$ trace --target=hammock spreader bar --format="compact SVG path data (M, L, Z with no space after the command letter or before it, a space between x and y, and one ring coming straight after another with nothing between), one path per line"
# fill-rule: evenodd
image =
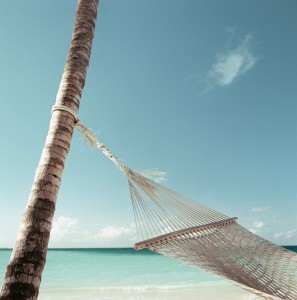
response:
M238 218L235 217L217 222L209 223L210 224L196 226L173 232L156 237L151 239L145 240L141 242L135 244L134 249L137 250L141 250L145 248L153 247L155 244L159 243L161 244L166 243L172 240L187 236L188 235L202 232L203 233L208 234L207 230L208 231L212 229L219 228L233 224L233 223L237 222Z

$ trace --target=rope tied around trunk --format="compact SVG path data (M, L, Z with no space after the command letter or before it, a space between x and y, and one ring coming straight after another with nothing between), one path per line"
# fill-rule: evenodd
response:
M76 113L70 108L66 106L62 105L54 105L52 108L51 112L53 115L53 112L58 110L63 111L65 111L71 114L75 119L76 125L79 121L79 119Z

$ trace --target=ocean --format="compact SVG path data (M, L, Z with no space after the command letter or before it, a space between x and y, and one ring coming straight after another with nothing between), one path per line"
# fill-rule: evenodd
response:
M40 300L94 300L99 299L134 300L175 300L179 299L188 300L192 299L211 300L219 299L238 300L257 300L262 298L222 280L208 274L147 250L138 251L128 248L111 249L48 249L47 262L43 274L39 297ZM11 252L9 249L0 249L0 276L2 281ZM290 250L297 252L297 247L289 247Z

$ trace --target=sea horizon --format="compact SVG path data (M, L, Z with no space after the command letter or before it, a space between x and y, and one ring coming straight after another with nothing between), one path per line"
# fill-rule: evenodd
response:
M132 249L134 250L134 247L122 246L124 247L49 247L48 250L52 250L69 249L75 250L94 249ZM292 248L297 247L297 245L277 245L279 246L288 249L289 251L291 247ZM13 247L0 247L0 250L13 250ZM136 250L135 250L136 252L140 252ZM141 251L143 250L139 250Z

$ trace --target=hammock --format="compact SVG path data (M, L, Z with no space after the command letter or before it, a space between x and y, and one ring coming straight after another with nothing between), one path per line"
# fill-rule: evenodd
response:
M193 267L201 269L231 282L267 299L284 299L297 300L297 255L258 236L245 229L237 223L237 218L231 218L179 194L148 178L159 174L155 171L136 172L123 165L107 148L104 144L97 141L96 136L89 131L84 125L78 122L76 126L84 135L91 145L100 149L124 174L128 181L138 236L140 242L136 243L134 248L138 250L146 248L177 260Z

